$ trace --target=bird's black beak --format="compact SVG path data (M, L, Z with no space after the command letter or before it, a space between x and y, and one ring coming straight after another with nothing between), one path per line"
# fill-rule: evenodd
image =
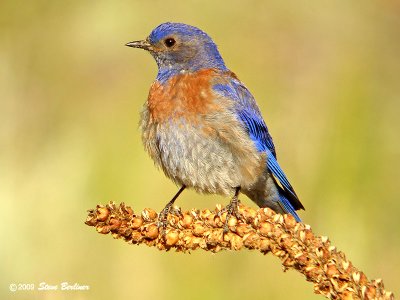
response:
M138 40L140 41L136 41L130 42L126 44L125 45L129 47L138 48L146 50L151 50L151 45L148 40Z

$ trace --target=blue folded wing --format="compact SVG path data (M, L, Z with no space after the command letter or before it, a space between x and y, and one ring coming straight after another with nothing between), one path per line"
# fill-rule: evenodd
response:
M233 79L228 83L214 85L214 90L226 97L235 100L237 103L237 114L239 115L240 119L245 126L251 138L256 144L258 151L263 151L268 150L276 157L275 147L272 138L269 133L266 125L262 117L254 98L244 85L239 80Z
M254 98L244 85L238 79L233 79L228 83L214 85L214 90L226 97L233 99L237 102L237 113L241 121L245 127L250 137L255 143L258 150L267 153L267 166L269 171L272 175L277 185L281 202L280 204L283 210L292 214L299 222L300 219L294 210L300 209L304 209L295 192L277 161L275 147L271 136L258 108Z

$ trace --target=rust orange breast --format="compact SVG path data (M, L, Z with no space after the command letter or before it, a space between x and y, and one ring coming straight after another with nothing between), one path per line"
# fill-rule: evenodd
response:
M222 108L215 101L215 97L212 91L212 78L216 75L217 71L210 69L205 69L195 73L179 74L173 77L163 84L156 81L151 85L147 103L150 115L153 121L160 123L169 119L180 118L184 118L191 121L197 120L200 115L206 114L210 111L215 111Z

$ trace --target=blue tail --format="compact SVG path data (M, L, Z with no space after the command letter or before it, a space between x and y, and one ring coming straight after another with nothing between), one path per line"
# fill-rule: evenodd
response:
M284 191L278 186L278 191L280 200L279 202L279 206L287 213L291 214L295 218L297 222L301 222L301 220L296 211L290 202L288 198L284 195Z

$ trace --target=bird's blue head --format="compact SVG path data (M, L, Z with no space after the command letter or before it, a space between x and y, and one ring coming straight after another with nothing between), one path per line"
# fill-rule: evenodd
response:
M171 23L167 22L160 25L153 30L147 39L128 43L126 45L132 47L144 49L150 52L156 60L158 67L158 74L157 79L161 81L167 80L170 76L184 72L194 72L202 69L211 68L222 70L227 70L223 60L215 44L209 36L204 32L196 27L180 23Z

